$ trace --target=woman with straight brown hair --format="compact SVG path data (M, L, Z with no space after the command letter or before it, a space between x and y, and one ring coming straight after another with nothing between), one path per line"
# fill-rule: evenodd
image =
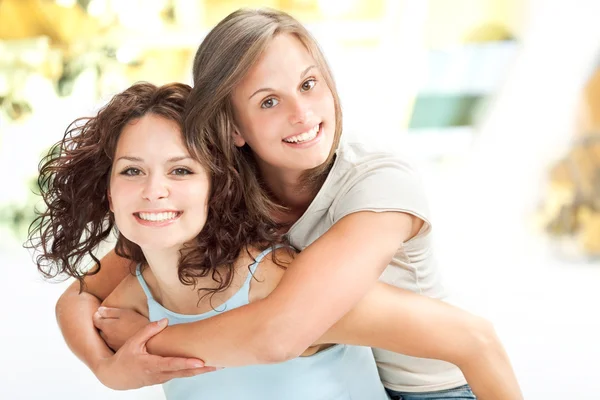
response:
M186 110L185 135L189 146L198 149L213 175L213 195L215 211L240 225L233 237L240 241L248 222L265 215L286 233L291 244L303 251L293 260L278 286L263 299L207 320L170 327L147 342L159 329L147 329L132 339L157 354L200 358L212 366L231 366L280 362L296 357L314 342L327 341L327 330L344 322L343 318L378 280L442 301L445 296L431 248L431 221L419 179L408 163L386 152L368 150L363 145L341 141L342 129L341 107L331 72L314 39L299 22L283 12L271 10L238 10L224 19L209 33L198 50L194 64L194 87ZM520 399L522 395L506 354L489 323L434 300L408 295L390 305L403 325L402 336L396 339L395 352L381 350L389 346L373 344L380 376L392 398L417 399L474 398L466 381L480 399ZM105 298L126 274L128 262L111 253L102 259L100 273L86 281L88 294L79 295L69 288L57 303L60 324L71 349L90 364L97 358L87 348L94 335L80 335L80 330L68 322L90 317L99 300ZM148 321L122 309L99 309L94 322L108 341L121 344ZM135 387L164 380L165 365L148 367L133 346L123 346L115 356L122 370L131 373L123 387ZM348 334L339 341L349 344L363 344L363 337L379 338L383 345L390 337L366 325L363 331ZM368 80L368 72L359 79Z

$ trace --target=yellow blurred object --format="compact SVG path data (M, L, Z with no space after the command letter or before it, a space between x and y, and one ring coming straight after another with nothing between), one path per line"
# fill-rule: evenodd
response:
M582 227L580 236L582 245L586 253L594 255L600 255L600 212L592 212Z
M549 173L550 183L545 203L540 213L549 233L560 236L567 235L574 235L584 253L595 256L600 256L600 69L598 69L588 82L583 92L582 117L579 122L578 134L566 156L553 165Z
M135 64L127 67L126 71L129 81L136 81L142 79L150 80L153 83L159 85L183 80L182 78L189 75L191 65L195 52L193 49L181 48L166 48L164 49L149 49L143 53L142 61L139 65ZM151 79L146 77L152 77Z
M514 0L428 0L429 8L429 17L426 29L427 43L429 48L444 48L468 41L502 38L508 32L512 36L518 36L522 29L523 17L528 1Z
M580 126L577 130L582 134L586 134L590 132L600 132L600 68L589 80L584 90L583 97L583 101L581 107L581 115Z
M511 32L505 27L499 24L485 24L477 27L472 30L465 35L464 42L469 43L481 43L497 41L502 41L515 40L515 38Z
M48 36L54 45L68 44L76 40L93 36L99 29L98 24L78 6L64 7L57 4L53 1L45 0L1 0L0 5L0 39L8 40L23 39L42 36Z

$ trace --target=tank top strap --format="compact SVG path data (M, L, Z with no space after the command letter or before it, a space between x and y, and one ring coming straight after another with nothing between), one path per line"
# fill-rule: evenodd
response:
M136 276L144 292L149 300L153 300L153 297L149 288L145 280L142 275L141 268L141 264L136 265Z
M249 290L249 285L260 263L263 259L263 258L274 250L286 246L282 244L278 244L270 247L261 252L255 259L255 260L250 266L250 272L248 275L244 284L244 286L248 286L248 292Z

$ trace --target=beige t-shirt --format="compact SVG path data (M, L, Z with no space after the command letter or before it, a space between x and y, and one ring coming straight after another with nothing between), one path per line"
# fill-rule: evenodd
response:
M425 222L419 234L401 246L379 279L384 282L438 299L444 299L446 295L432 251L430 218L423 188L419 178L407 162L390 153L368 150L361 143L342 143L336 153L336 160L323 186L303 216L293 225L288 234L292 245L302 250L323 234L335 223L348 214L361 211L398 211L415 215ZM460 370L452 364L438 360L415 358L379 349L373 349L382 382L387 388L399 391L420 392L450 389L467 384Z

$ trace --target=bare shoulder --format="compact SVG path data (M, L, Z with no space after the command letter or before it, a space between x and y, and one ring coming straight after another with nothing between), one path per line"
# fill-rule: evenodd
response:
M250 302L262 299L269 295L279 283L287 268L293 260L297 252L292 247L280 247L266 254L257 267L253 278L250 285L250 294L249 298Z
M148 316L147 298L136 276L129 274L124 278L103 302L102 305L108 307L131 309L145 316Z

